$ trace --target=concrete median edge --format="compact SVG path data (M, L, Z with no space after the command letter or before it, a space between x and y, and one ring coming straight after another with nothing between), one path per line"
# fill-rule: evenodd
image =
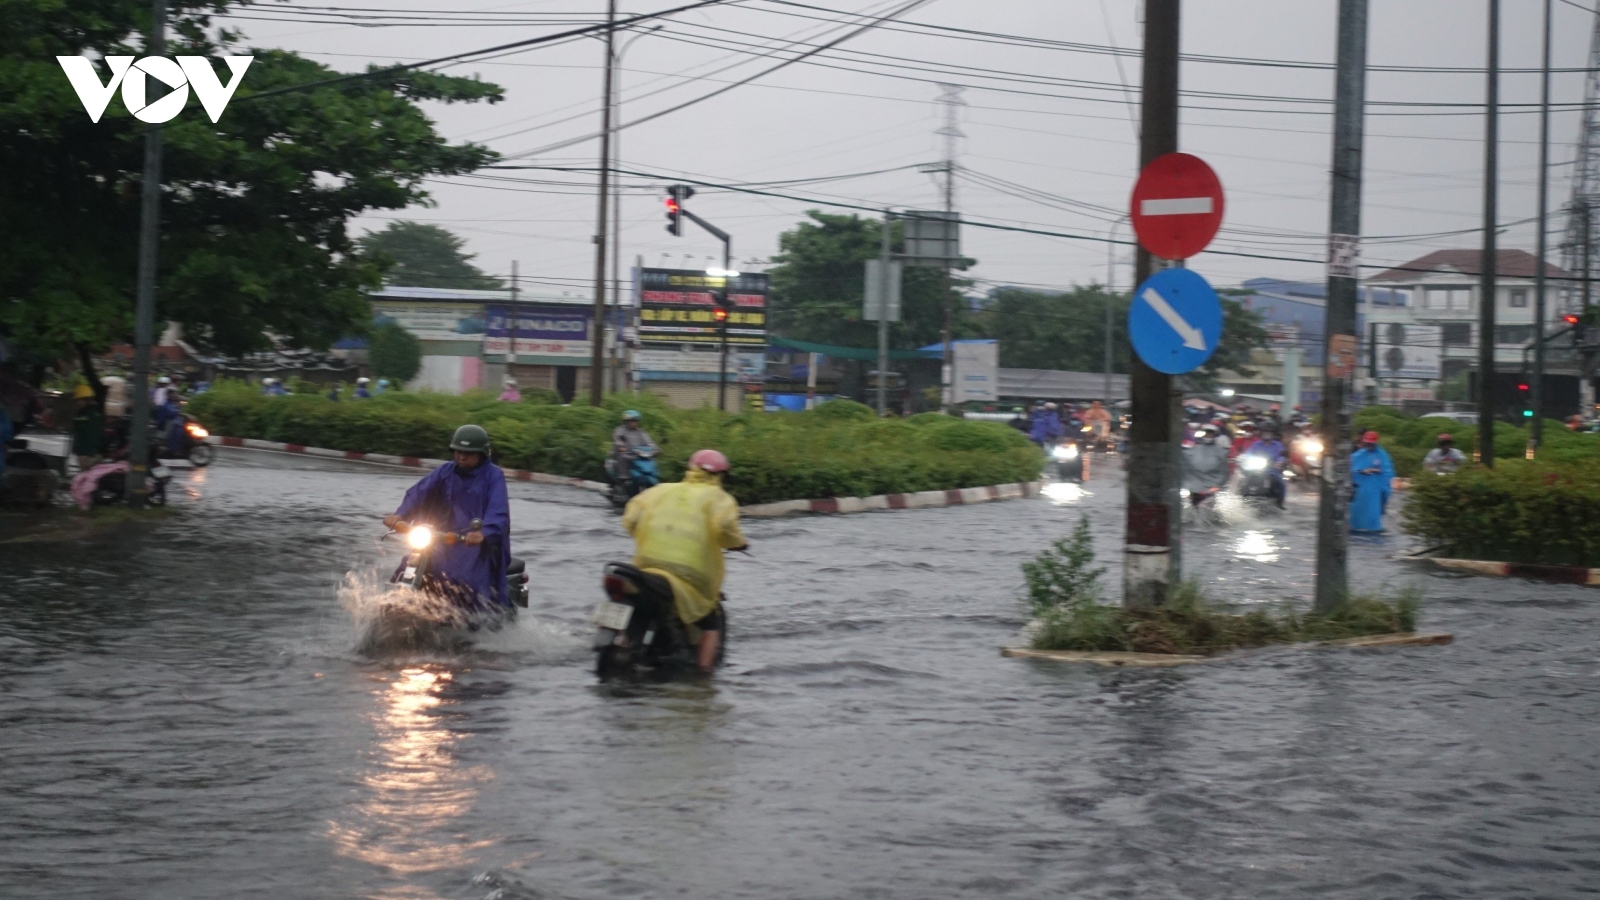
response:
M741 506L741 515L751 517L778 517L803 514L838 514L885 510L915 509L963 505L999 500L1027 499L1039 495L1043 482L1028 482L902 494L789 500ZM222 446L296 454L332 459L430 470L442 464L444 460L315 448L290 443L212 435L206 442ZM507 478L516 481L569 486L599 492L608 491L608 484L583 479L515 469L505 469Z

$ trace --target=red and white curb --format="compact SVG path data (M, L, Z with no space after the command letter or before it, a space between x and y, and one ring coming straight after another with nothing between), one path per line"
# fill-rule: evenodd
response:
M1428 558L1431 562L1442 568L1490 577L1518 577L1550 582L1600 587L1600 569L1581 567L1512 563L1495 561L1443 558Z
M999 500L1024 499L1038 495L1042 482L1031 482L900 494L782 501L741 507L741 516L776 517L803 514L837 514L884 510L933 508L974 504Z
M919 509L969 505L993 501L1031 498L1039 494L1043 482L1028 482L901 494L792 500L742 506L740 515L752 517L777 517L805 514L840 514L884 510ZM318 448L289 443L211 435L206 441L222 446L297 454L315 457L429 470L443 464L444 460ZM508 478L516 481L569 486L600 492L609 490L608 484L571 477L513 469L504 469Z

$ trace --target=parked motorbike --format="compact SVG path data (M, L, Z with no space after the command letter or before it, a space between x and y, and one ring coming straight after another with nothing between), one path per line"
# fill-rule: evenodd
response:
M513 607L504 608L489 604L469 590L436 577L434 555L439 548L465 542L469 533L482 529L482 520L475 520L462 532L438 532L426 524L403 522L382 537L403 536L408 552L390 578L390 583L407 590L390 592L384 599L361 641L363 651L394 650L453 650L471 641L474 631L497 630L516 618L516 608L528 606L528 579L524 560L512 558L506 574Z
M651 445L642 445L633 449L621 460L614 456L606 460L607 473L610 478L609 498L614 507L621 508L636 495L661 482L655 457L659 454L658 448Z
M671 585L665 578L624 563L612 562L603 569L602 583L608 599L596 605L591 621L597 628L593 646L596 653L596 672L602 679L645 673L670 674L694 669L696 646L676 611ZM721 664L727 641L726 613L723 609L723 637L716 664Z

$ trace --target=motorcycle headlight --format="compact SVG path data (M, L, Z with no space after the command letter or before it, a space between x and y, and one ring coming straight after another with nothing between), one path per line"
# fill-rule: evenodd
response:
M1079 454L1079 449L1076 444L1057 445L1052 451L1053 458L1059 461L1069 461L1077 458Z
M1319 440L1308 440L1302 443L1302 452L1308 455L1319 455L1324 451L1323 443Z
M1243 457L1240 464L1243 470L1249 472L1264 471L1267 466L1267 458L1257 455Z
M197 439L204 439L209 435L209 431L197 423L190 423L185 427L190 435Z
M433 533L430 527L424 526L415 526L407 533L407 542L412 549L419 550L427 548L433 540Z

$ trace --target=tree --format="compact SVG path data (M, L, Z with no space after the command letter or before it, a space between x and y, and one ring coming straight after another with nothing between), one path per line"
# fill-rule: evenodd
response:
M812 210L807 219L779 237L779 252L771 269L770 326L775 333L795 339L863 348L876 347L877 323L862 319L866 260L880 257L882 221L853 215L835 215ZM943 326L943 273L936 268L905 266L902 287L902 322L890 325L890 346L905 348L923 346L940 340ZM954 304L956 337L976 336L978 330L958 295ZM898 223L892 226L891 247L900 248L903 230ZM951 290L957 290L968 282L953 278Z
M195 103L166 125L157 319L178 322L190 343L231 355L267 349L273 341L317 348L367 328L371 313L364 293L380 283L380 265L363 255L346 233L348 220L369 209L397 209L428 200L422 184L430 175L467 173L497 157L484 146L446 143L420 108L419 101L499 101L503 92L492 83L421 72L391 73L253 100L254 93L329 79L341 74L290 52L238 48L239 33L214 29L208 16L240 3L235 0L172 0L169 55L253 54L256 58L218 124L212 124ZM98 123L91 122L54 56L143 55L149 5L145 0L76 0L71 3L7 3L0 38L0 169L13 174L0 180L0 332L25 352L54 358L70 347L98 349L131 336L144 127L115 98Z
M420 369L422 352L420 341L396 322L385 319L375 326L369 344L368 361L375 375L404 384L414 378Z
M368 257L390 265L384 276L389 284L442 288L498 290L504 287L503 280L485 274L471 262L475 255L463 253L463 240L448 230L431 224L402 220L392 222L383 230L361 236L356 242Z
M1002 367L1053 369L1086 372L1104 372L1106 291L1101 285L1091 284L1060 294L1004 287L993 292L984 320L989 336L998 339ZM1257 373L1249 367L1250 351L1265 347L1268 336L1259 314L1245 308L1240 299L1225 292L1219 296L1223 310L1223 335L1217 350L1201 368L1186 376L1195 387L1211 387L1220 371L1232 371L1249 378ZM1113 305L1113 371L1127 373L1131 346L1125 334L1130 295L1118 294L1111 297Z

